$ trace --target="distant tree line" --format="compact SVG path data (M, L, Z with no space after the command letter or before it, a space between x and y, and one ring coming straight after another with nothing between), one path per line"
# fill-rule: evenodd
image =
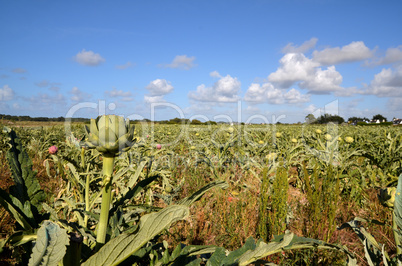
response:
M26 121L45 122L64 122L65 120L65 118L60 116L61 117L48 118L50 117L40 117L20 116L16 116L10 115L0 114L0 118L1 120L18 121ZM88 122L91 120L87 118L71 118L71 121L74 122Z
M174 118L174 119L158 121L159 124L183 124L200 125L215 125L218 123L214 121L212 121L201 122L201 121L196 119L192 119L194 120L179 118Z
M25 121L48 122L63 122L67 119L61 116L56 118L42 117L18 116L17 116L1 114L0 115L0 120L17 121ZM181 124L204 125L215 125L218 124L214 121L210 121L202 122L196 119L191 120L187 119L175 118L174 119L158 121L159 124ZM75 122L80 122L89 123L91 119L87 118L70 118L72 119L68 121ZM135 123L139 123L143 122L148 123L152 122L151 120L147 119L144 119L140 120L135 120L130 122Z
M315 118L313 114L310 114L306 116L306 122L310 124L323 124L332 123L341 124L345 122L344 118L341 117L337 115L324 114L317 118Z
M317 118L312 114L308 114L305 118L305 122L311 124L318 124L335 123L340 124L345 122L344 118L341 117L337 115L324 114ZM347 123L360 124L377 123L377 121L380 123L392 124L392 122L387 122L387 118L386 118L380 114L378 114L373 116L371 120L365 117L364 118L358 117L350 117L347 121L349 122Z

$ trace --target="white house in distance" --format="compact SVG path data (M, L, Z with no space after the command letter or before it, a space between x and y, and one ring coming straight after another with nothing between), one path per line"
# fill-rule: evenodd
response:
M393 122L394 125L402 125L402 119L398 118L394 118L392 122Z

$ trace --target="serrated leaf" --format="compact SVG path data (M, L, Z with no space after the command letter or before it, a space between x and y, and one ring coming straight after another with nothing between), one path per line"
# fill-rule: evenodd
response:
M122 262L138 250L150 240L152 239L162 231L176 221L183 219L189 215L189 209L187 206L179 205L172 205L156 213L147 214L140 219L139 229L136 234L122 234L106 243L97 253L89 258L83 265L92 265L97 266L106 265L108 266L113 265L117 265Z
M69 238L65 229L60 228L56 223L49 221L45 221L39 229L37 233L37 240L33 249L29 262L28 266L47 265L51 266L53 265L57 265L63 258L66 252L66 247L69 243Z
M10 140L9 143L11 147L7 152L6 155L15 185L10 188L10 194L16 197L23 203L28 201L38 209L40 210L41 206L40 203L46 200L46 196L43 190L42 191L40 185L36 177L36 173L32 169L33 164L26 151L24 147L22 146L21 141L16 134L12 129L9 133Z

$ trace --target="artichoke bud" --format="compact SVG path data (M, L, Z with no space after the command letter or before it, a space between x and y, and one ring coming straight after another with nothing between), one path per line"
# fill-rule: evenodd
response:
M85 127L88 137L87 146L90 148L96 148L100 152L107 156L117 156L118 152L127 151L126 147L131 147L134 142L134 126L130 126L130 122L127 118L126 120L122 117L114 115L105 115L103 116L99 116L96 120L91 118L90 128Z
M95 134L97 132L98 132L97 122L98 118L97 120L93 119L91 119L90 124L90 132L91 132Z
M381 189L379 194L378 197L382 205L391 208L395 207L394 206L395 199L396 187L387 187L389 188Z

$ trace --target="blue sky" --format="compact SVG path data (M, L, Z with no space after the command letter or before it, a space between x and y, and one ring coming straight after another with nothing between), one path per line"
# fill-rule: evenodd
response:
M158 120L179 117L203 120L292 123L302 121L309 112L317 116L325 112L339 115L347 119L353 116L370 117L379 113L390 119L402 116L402 37L400 33L402 1L333 1L303 0L195 1L13 1L0 0L0 40L0 113L11 115L94 117L103 112L123 115L134 119L145 118Z

